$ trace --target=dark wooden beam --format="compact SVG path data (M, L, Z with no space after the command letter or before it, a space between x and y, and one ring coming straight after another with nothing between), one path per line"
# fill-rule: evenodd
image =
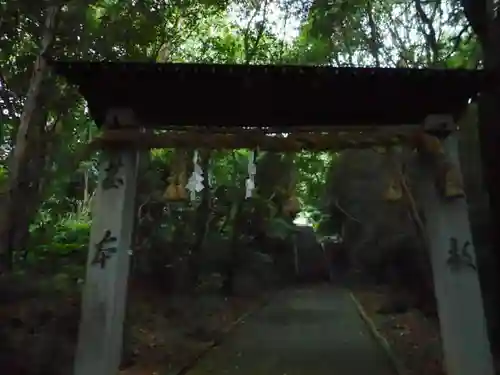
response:
M350 68L298 66L175 64L61 62L51 61L55 72L66 77L70 83L78 85L81 93L86 99L90 113L99 126L104 125L108 110L115 108L127 108L133 110L137 117L157 128L166 127L170 124L186 126L213 126L241 128L247 126L265 127L270 126L288 127L309 125L316 126L380 126L408 124L420 124L428 114L451 114L457 117L483 86L492 81L480 71L445 69L369 68Z
M177 126L173 125L165 126L155 126L155 124L146 124L140 118L137 121L141 128L150 129L157 129L157 133L168 132L187 132L208 134L206 133L235 134L233 135L253 133L270 134L282 133L287 134L306 133L329 134L364 133L368 133L372 134L376 133L391 134L405 134L410 133L422 128L421 124L414 124L391 126L367 126L360 125L355 127L348 125L336 125L335 127L329 126L315 126L311 125L301 126L281 126L259 127L240 127L200 126Z
M333 151L352 148L390 147L404 142L411 134L399 134L363 133L327 134L295 133L286 137L280 136L272 136L261 133L248 131L244 134L212 134L188 132L172 132L156 133L152 131L122 130L106 130L92 141L91 147L95 149L112 148L154 149L169 148L214 149L258 149L271 151L296 152L303 150L320 151Z

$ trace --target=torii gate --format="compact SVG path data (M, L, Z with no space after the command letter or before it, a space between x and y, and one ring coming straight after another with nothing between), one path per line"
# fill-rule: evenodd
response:
M210 147L210 137L225 139L224 147L299 150L303 148L327 149L353 147L369 147L380 143L389 145L416 131L440 138L444 157L453 162L459 173L459 161L457 153L456 122L470 100L478 93L483 76L481 72L456 70L306 67L294 66L260 66L118 63L51 62L56 71L78 86L97 125L106 129L99 142L105 152L94 209L83 301L83 308L75 364L74 375L112 375L117 373L120 361L133 221L138 148L171 147ZM447 375L494 375L465 197L445 199L435 190L433 165L422 161L420 165L420 200L424 208ZM289 137L279 145L258 131L265 128L269 131L291 133L298 130L307 133ZM158 128L174 128L178 131L157 135L147 131ZM210 132L234 133L237 128L245 134L229 136L206 134ZM323 133L312 141L310 132ZM186 131L194 138L186 141ZM323 134L334 130L338 135ZM197 137L194 132L206 132Z

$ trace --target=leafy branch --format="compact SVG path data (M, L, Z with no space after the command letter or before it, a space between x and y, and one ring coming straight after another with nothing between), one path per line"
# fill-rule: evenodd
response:
M263 7L261 10L261 5L256 7L252 15L248 21L244 34L244 39L245 63L248 64L252 61L254 57L266 27L269 0L265 0ZM255 23L257 33L252 43L250 43L252 26ZM262 9L262 21L255 22L255 19L261 11Z
M417 13L423 25L419 27L426 40L428 50L430 50L428 54L428 64L432 65L436 63L439 59L439 54L440 50L438 42L438 38L433 24L435 15L438 8L441 4L440 1L436 1L433 12L433 16L431 18L425 11L421 0L415 0L415 5Z

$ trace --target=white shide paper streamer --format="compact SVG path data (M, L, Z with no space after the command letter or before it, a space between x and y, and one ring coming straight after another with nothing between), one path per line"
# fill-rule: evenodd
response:
M202 168L198 165L199 155L197 150L195 150L193 158L193 171L190 177L186 186L186 189L190 191L190 198L193 202L196 198L196 194L202 191L204 187L203 184L203 180L204 180Z
M248 177L246 180L246 190L245 199L247 199L251 197L254 189L255 189L255 182L256 166L254 162L254 158L255 152L251 151L249 155L248 168Z

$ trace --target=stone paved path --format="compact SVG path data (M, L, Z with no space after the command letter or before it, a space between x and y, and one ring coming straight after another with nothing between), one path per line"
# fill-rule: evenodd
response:
M365 324L359 316L347 290L329 287L306 287L282 292L268 305L234 329L221 345L207 354L187 375L349 375L395 375L385 354L371 336Z

